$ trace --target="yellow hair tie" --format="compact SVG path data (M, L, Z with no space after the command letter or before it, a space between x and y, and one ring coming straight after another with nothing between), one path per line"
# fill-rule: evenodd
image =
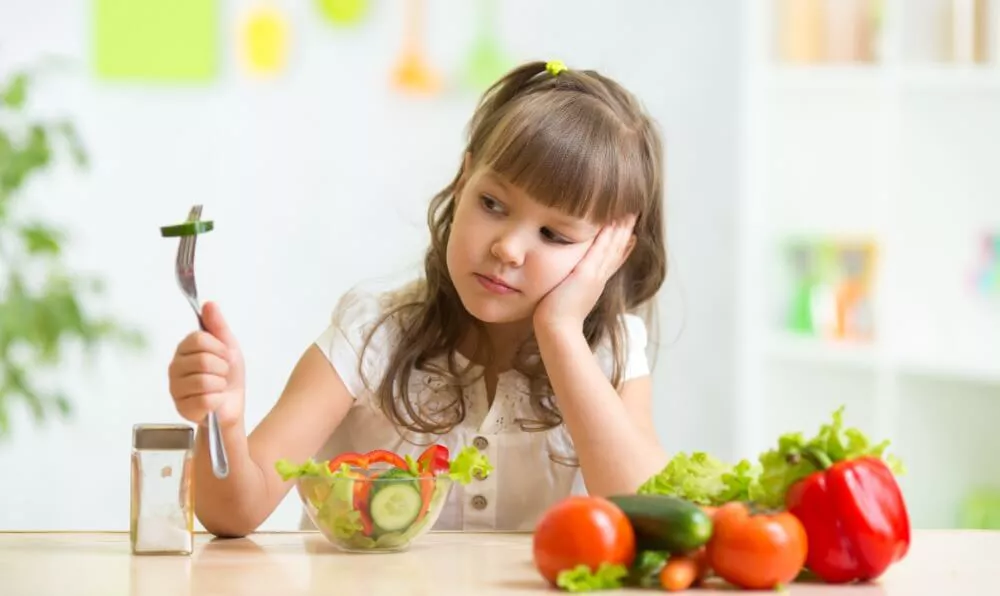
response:
M558 60L554 60L546 62L546 69L553 77L564 71L568 69L563 62Z

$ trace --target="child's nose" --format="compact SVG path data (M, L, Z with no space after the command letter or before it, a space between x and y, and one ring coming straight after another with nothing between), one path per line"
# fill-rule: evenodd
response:
M523 265L525 251L522 242L519 241L516 234L511 233L503 235L494 242L491 248L491 253L505 265L517 267Z

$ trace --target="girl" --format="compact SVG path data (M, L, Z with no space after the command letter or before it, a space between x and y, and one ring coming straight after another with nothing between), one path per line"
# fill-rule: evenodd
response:
M487 90L473 115L468 143L456 177L431 201L428 219L431 236L421 279L389 292L349 291L335 308L331 323L303 353L275 406L248 437L244 427L244 364L238 343L215 303L204 305L205 332L194 332L181 341L169 368L170 391L180 415L199 425L196 459L196 514L207 531L220 536L242 536L254 531L284 498L294 482L283 482L273 467L277 460L328 459L341 452L386 449L416 457L429 443L444 443L453 454L470 444L485 452L495 471L487 477L454 488L434 529L474 531L530 531L546 508L575 491L599 495L632 492L667 461L652 424L646 326L635 311L649 305L665 278L661 148L657 129L632 95L597 72L570 70L558 62L532 62L513 70ZM230 475L221 481L212 474L203 422L209 410L216 411L230 459Z

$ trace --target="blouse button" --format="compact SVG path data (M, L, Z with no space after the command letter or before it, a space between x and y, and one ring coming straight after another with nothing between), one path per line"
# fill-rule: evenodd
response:
M476 448L480 450L484 450L488 447L489 443L487 439L481 436L474 437L473 443Z
M478 510L485 509L488 503L487 499L481 495L477 495L472 498L471 503L474 508Z

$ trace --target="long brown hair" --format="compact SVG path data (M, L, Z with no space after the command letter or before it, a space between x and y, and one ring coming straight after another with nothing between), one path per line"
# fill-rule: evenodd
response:
M390 355L383 377L374 389L377 403L396 425L420 433L445 433L463 420L466 412L462 389L474 380L456 358L456 349L470 325L483 328L463 307L446 267L446 250L455 209L455 195L463 180L465 155L469 156L471 170L485 165L542 204L604 224L632 213L638 215L635 231L636 243L628 260L612 278L584 323L584 334L592 349L607 338L613 357L612 384L620 388L624 365L625 335L622 315L645 307L646 321L651 321L652 301L667 275L663 217L662 147L657 127L630 92L599 73L587 70L548 71L545 62L530 62L511 71L485 91L472 118L462 164L453 180L431 199L427 220L432 240L424 258L424 279L386 312L379 324L394 316L399 326L399 340ZM530 380L532 405L539 418L519 421L525 430L545 430L563 422L552 399L551 388L533 338L518 353L514 366ZM432 373L448 387L454 399L432 413L410 395L410 378L414 369Z

